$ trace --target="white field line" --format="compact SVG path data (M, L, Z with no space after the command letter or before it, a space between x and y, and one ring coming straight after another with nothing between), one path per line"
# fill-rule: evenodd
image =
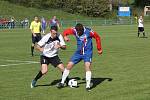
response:
M6 60L4 61L11 62L20 62L33 63L37 63L39 62L32 61L28 61L16 60Z
M0 65L1 66L10 66L19 65L32 64L38 63L40 62L31 61L27 61L15 60L4 60L2 61L12 62L16 62L13 64L6 64Z
M16 64L10 64L0 65L1 66L10 66L19 65L32 64L34 63L18 63Z

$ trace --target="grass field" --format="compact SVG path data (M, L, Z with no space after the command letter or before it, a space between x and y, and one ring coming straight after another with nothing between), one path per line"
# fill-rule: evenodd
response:
M95 46L94 48L94 52L92 68L93 75L95 86L90 93L85 90L85 82L81 79L85 78L83 62L80 63L74 67L70 74L70 77L76 77L80 78L79 83L79 88L74 89L67 87L60 90L56 88L57 87L51 83L61 78L61 73L56 69L49 65L49 72L42 78L38 82L38 87L31 89L30 84L31 81L40 69L39 58L39 54L37 51L35 57L31 57L30 52L31 34L29 30L22 29L4 30L0 30L0 65L0 100L150 100L150 47L150 24L145 24L145 30L148 34L148 38L137 38L137 29L135 25L127 25L101 26L93 27L94 30L100 33L102 40L103 54L100 56L98 55ZM67 45L67 50L63 51L60 51L60 56L65 65L73 53L76 48L75 40L72 36L72 39Z

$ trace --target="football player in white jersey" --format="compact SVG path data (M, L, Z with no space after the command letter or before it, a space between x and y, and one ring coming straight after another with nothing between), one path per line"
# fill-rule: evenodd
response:
M143 37L145 37L144 27L143 22L143 17L141 15L138 20L138 38L140 34L140 32L143 32Z
M41 52L41 69L36 76L32 81L31 84L31 88L35 87L36 85L37 80L41 78L42 76L48 72L48 65L50 64L54 66L55 67L57 67L62 73L64 70L64 66L62 62L58 56L58 52L60 48L62 49L66 49L66 45L64 41L63 36L56 31L58 30L56 26L52 26L54 27L51 27L50 32L51 33L49 33L42 38L37 44L37 47L36 45L37 50Z

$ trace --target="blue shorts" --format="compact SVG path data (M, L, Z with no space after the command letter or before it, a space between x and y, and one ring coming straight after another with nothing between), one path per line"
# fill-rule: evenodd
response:
M84 54L84 55L77 53L76 53L71 57L70 61L74 63L75 64L79 63L81 60L84 60L84 62L90 62L91 64L92 60L92 54Z

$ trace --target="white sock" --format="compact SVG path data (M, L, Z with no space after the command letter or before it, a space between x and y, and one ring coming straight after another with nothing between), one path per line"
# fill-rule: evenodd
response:
M63 83L63 85L66 79L69 74L70 70L67 70L66 67L63 73L61 83Z
M90 88L91 78L91 71L87 71L86 74L86 88Z

